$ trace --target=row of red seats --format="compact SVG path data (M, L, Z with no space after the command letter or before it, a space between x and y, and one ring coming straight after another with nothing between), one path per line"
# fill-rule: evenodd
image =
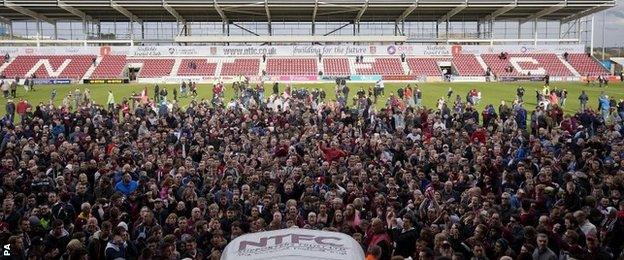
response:
M323 58L320 69L318 65L318 60L314 58L268 58L266 62L266 74L271 75L315 75L321 70L327 75L350 75L352 70L361 75L406 75L401 59L393 57L366 58L363 62L354 63L347 58L332 58ZM85 55L50 55L48 56L18 56L1 72L6 78L19 77L26 77L33 72L40 78L64 78L81 79L93 65L93 60L97 56ZM224 59L218 62L205 59L193 58L182 58L176 75L185 76L216 76L219 62L221 66L220 76L236 76L240 75L251 76L261 75L259 58L234 58ZM137 77L150 78L162 77L170 75L176 60L172 58L146 59L137 59L124 56L110 55L103 56L92 73L91 78L117 78L122 77L127 64L142 64ZM572 76L573 74L563 62L554 54L509 54L506 59L502 59L496 54L482 54L481 58L494 74L500 76L516 76L522 74L516 70L507 70L511 65L510 59L515 57L522 58L532 58L537 64L530 62L518 62L524 70L537 70L541 67L552 76ZM588 75L592 76L609 74L607 70L602 67L597 61L585 54L569 54L567 62L583 76ZM457 73L462 76L480 76L486 74L476 56L471 54L459 54L452 57L452 65ZM408 75L427 76L435 76L442 75L438 63L443 59L433 58L407 58Z

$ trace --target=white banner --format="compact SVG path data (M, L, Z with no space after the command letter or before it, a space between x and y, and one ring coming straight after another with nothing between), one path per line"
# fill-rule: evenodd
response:
M503 52L514 53L550 53L561 54L565 52L572 53L584 53L584 45L543 45L539 46L527 45L502 45L490 46L468 45L372 45L368 46L354 45L328 45L326 46L104 46L100 47L95 46L15 47L0 47L0 55L8 54L12 56L21 55L125 55L135 57L261 57L265 55L269 57L316 57L320 55L324 57L337 56L341 57L350 56L394 56L399 57L403 54L410 56L432 57L439 56L450 56L454 54L494 54Z
M253 233L242 235L236 238L229 243L223 251L220 260L246 259L250 260L269 259L279 260L294 259L328 259L359 260L364 259L365 255L360 244L350 236L342 233L294 228L285 229Z
M452 76L451 79L452 82L486 82L486 77L484 76Z

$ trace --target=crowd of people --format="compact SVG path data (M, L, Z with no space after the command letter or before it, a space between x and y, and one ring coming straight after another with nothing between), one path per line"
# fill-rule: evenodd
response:
M241 81L232 100L225 100L222 83L215 84L212 100L193 100L186 108L166 99L161 90L145 89L132 105L116 103L111 91L106 107L97 105L82 93L80 102L58 106L42 103L24 108L19 118L9 114L2 119L1 140L0 240L11 246L9 259L217 259L229 241L245 233L294 227L341 232L352 236L368 254L367 259L603 259L615 259L621 256L624 230L624 171L621 164L624 151L622 122L624 103L605 103L609 112L606 118L590 107L572 115L564 115L558 103L528 110L524 106L521 88L513 104L488 105L481 113L474 107L479 90L470 90L465 99L443 100L437 108L422 107L422 99L428 95L417 86L405 86L395 95L389 92L387 104L378 110L374 104L377 96L386 96L380 83L351 97L343 85L336 88L338 100L329 100L319 91L307 91L276 85L266 99L259 89Z

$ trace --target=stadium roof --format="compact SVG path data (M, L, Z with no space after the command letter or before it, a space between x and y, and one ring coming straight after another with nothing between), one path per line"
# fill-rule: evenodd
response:
M203 22L220 22L225 20L233 22L260 21L310 22L315 21L332 22L403 21L436 21L441 22L446 20L473 21L495 18L499 20L506 19L525 20L540 19L569 21L615 6L615 0L400 0L396 1L386 0L0 0L0 21L36 19L49 22L57 20L83 20L116 21L132 19L137 22L148 21L180 21Z

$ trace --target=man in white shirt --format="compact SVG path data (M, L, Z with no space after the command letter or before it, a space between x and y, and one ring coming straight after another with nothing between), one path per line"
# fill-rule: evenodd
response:
M579 227L586 237L590 235L596 236L597 234L597 229L595 225L590 222L587 218L586 213L583 211L579 210L575 212L574 213L573 215L579 224Z

